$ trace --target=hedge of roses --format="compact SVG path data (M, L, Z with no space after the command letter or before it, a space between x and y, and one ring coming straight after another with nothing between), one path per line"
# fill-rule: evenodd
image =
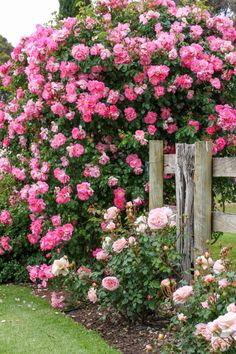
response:
M132 200L145 205L148 195L148 177L145 172L148 158L147 147L148 139L164 139L166 153L174 152L174 142L192 142L198 139L213 140L213 153L230 154L235 146L236 111L232 105L235 98L236 80L236 54L234 46L236 32L230 19L223 16L212 17L208 11L192 7L177 8L172 0L145 1L140 3L116 0L98 2L91 16L80 19L68 18L52 27L38 26L34 34L22 40L12 53L12 60L0 67L0 74L4 86L11 87L13 94L8 103L0 102L0 123L1 145L9 151L0 161L0 170L3 175L12 175L15 181L11 195L0 211L1 235L1 255L9 254L11 247L19 247L18 233L8 233L18 225L13 212L15 206L26 211L28 220L27 241L32 247L41 251L49 258L58 253L63 254L63 248L66 244L66 252L76 259L85 257L99 241L103 230L92 221L94 209L102 209L113 204L120 209L124 209L126 200Z

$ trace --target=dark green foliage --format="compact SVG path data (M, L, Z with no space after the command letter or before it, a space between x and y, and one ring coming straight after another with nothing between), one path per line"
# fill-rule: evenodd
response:
M77 15L77 11L76 6L77 0L59 0L60 6L59 13L61 18L71 17L75 17Z
M27 239L28 230L29 230L30 221L27 208L24 202L22 202L17 205L11 207L10 211L13 217L13 223L9 227L7 233L3 233L4 226L0 224L0 239L2 235L10 237L10 244L12 247L12 251L6 253L0 257L0 283L14 282L15 283L28 282L28 273L26 267L30 264L40 264L45 261L45 257L38 249L38 247L30 245ZM0 182L0 210L4 210L7 206L8 200L11 194L12 186L16 184L12 176L8 175Z
M1 35L0 36L0 65L4 64L4 63L10 59L10 55L13 49L12 45L7 41L8 40ZM8 93L7 92L6 88L0 86L0 100L5 101Z
M1 34L0 36L0 65L1 65L9 59L10 57L11 52L13 49L12 45L8 42L6 38L4 38Z
M61 18L72 17L74 17L80 13L80 9L81 9L91 4L91 1L89 0L59 0L60 5L59 14Z

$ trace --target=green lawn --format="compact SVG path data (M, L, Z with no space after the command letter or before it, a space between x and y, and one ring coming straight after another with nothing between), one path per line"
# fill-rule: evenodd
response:
M233 246L233 249L231 250L230 257L234 264L236 265L236 232L235 234L231 233L226 233L221 237L220 237L218 242L215 243L217 244L212 245L211 249L213 256L213 257L218 258L219 256L219 252L220 248L218 245L219 242L221 242L223 247L229 244L230 242ZM229 204L226 208L226 212L236 214L236 205L234 204L230 205Z
M0 286L0 353L3 354L118 354L119 352L109 347L97 333L87 330L69 318L53 309L46 301L31 294L31 289L24 287L10 285L8 286Z

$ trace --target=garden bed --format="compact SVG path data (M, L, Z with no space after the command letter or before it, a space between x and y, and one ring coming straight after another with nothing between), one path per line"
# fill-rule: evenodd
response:
M142 324L129 324L124 318L116 316L107 316L99 310L99 305L84 302L80 304L77 308L67 311L65 311L67 315L88 329L98 332L109 345L119 350L124 354L132 354L137 353L141 354L147 352L146 346L155 344L155 349L152 353L159 353L162 340L158 340L158 336L165 334L166 340L171 341L171 334L167 332L169 321L166 319L160 319L150 318L146 320L146 323ZM49 299L51 294L49 290L43 289L35 289L35 293L41 297Z

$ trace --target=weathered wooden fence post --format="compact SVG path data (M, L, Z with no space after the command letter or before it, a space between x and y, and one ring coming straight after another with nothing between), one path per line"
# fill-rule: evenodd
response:
M154 209L152 208L162 207L163 205L163 162L164 158L163 151L163 141L155 141L153 140L149 142L149 210Z
M195 256L196 256L207 250L207 241L211 239L212 225L212 142L195 142L195 165L194 182L195 186L194 193L194 246Z
M176 243L178 251L183 255L182 268L183 272L193 267L194 259L193 249L194 241L194 216L193 212L194 204L194 183L193 179L194 173L194 162L195 146L186 144L177 144L176 147L176 203L177 210L176 215L177 237L177 241ZM187 275L185 277L187 281L192 277Z

